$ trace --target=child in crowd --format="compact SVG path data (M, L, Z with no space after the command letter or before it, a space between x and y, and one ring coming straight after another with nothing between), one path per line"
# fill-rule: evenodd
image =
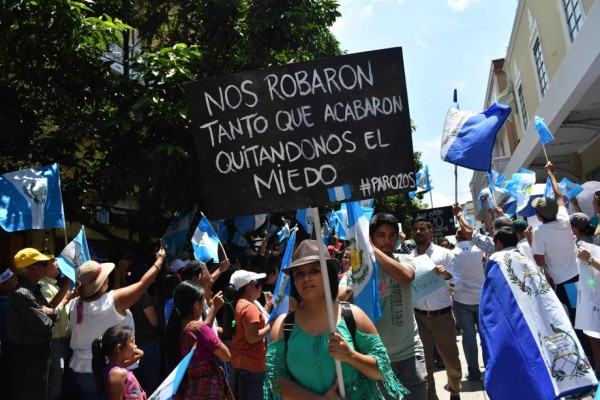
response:
M132 330L124 325L117 325L106 330L102 337L94 340L92 344L92 351L93 355L92 366L93 372L101 392L105 393L108 400L117 400L130 399L143 400L147 399L146 393L144 392L134 374L125 368L135 362L134 353L136 349L135 340ZM107 356L109 361L107 365L106 361Z

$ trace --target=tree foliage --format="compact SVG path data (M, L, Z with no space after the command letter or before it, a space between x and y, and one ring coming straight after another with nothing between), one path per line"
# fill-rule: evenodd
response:
M80 222L113 240L120 241L96 219L96 208L105 208L123 201L134 201L139 209L129 221L131 240L136 233L143 247L153 234L160 234L173 213L202 203L203 196L197 177L197 160L183 89L183 82L249 69L340 54L339 44L329 30L339 13L334 0L236 0L212 1L107 0L89 1L56 0L50 1L5 0L0 3L0 115L4 116L0 134L5 150L0 157L0 164L5 171L59 162L62 174L63 198L67 220Z

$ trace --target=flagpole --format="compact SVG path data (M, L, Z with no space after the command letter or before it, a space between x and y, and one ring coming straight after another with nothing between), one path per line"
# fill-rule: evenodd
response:
M318 208L313 206L311 209L313 217L313 227L317 227L320 229L315 229L316 240L317 240L319 247L319 257L323 281L328 318L330 331L333 333L337 330L336 324L337 316L334 315L333 305L331 289L328 283L329 281L329 276L325 256L325 251L322 234L320 228L321 225ZM335 361L337 379L339 391L342 398L345 398L345 388L343 379L341 363L338 359L334 359Z
M432 193L432 190L431 189L429 190L430 196L431 208L435 207L433 205Z
M458 179L457 166L456 163L454 168L455 182L455 203L458 203Z
M546 160L547 164L549 160L547 154L545 147L545 145L543 142L542 145L543 150Z

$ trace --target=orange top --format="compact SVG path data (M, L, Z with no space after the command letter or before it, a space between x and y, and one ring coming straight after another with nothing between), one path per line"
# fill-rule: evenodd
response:
M259 372L266 371L266 366L265 362L266 354L266 341L264 338L257 343L251 344L246 340L244 326L253 323L258 323L258 329L262 329L265 325L265 319L257 307L257 306L245 299L241 299L237 301L235 309L235 319L236 323L231 352L232 356L231 362L234 368L238 368L254 372Z

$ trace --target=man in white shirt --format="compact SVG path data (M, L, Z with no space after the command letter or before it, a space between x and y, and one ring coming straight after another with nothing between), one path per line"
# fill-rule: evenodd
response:
M456 340L456 325L452 312L452 301L449 288L455 286L457 282L453 274L456 270L456 261L454 256L450 251L432 243L433 235L430 222L423 218L417 218L412 224L412 232L416 245L413 256L417 257L423 255L429 257L435 265L435 270L438 275L442 275L448 285L440 288L421 299L413 301L415 316L425 355L425 360L428 376L428 400L438 400L435 388L433 372L434 367L433 348L434 344L440 354L445 365L448 381L448 388L450 392L450 400L460 400L460 384L462 377L462 372Z
M478 353L479 355L476 333L479 329L479 301L485 277L483 262L482 258L484 255L483 251L470 242L470 234L465 235L460 227L456 233L456 245L452 252L455 256L457 268L455 274L461 285L455 288L453 306L455 316L462 330L462 345L468 367L467 379L473 381L480 381L482 376L479 367Z
M570 320L574 325L575 317L575 305L570 303L565 285L578 282L578 266L576 260L576 245L572 231L568 213L554 173L554 166L550 161L544 166L551 181L556 200L544 197L534 199L531 205L535 208L537 217L542 223L533 232L531 250L537 265L544 269L556 286L555 291L560 301L567 307Z

